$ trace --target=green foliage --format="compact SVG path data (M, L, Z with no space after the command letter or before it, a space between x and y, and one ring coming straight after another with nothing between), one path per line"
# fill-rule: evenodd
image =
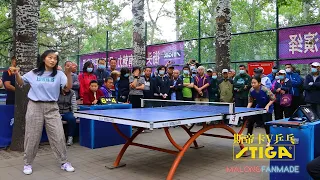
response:
M131 0L121 0L116 3L112 0L79 0L63 1L41 0L39 32L38 34L39 50L40 53L49 48L58 49L62 57L63 61L67 59L76 61L78 50L80 50L80 54L89 53L97 51L106 51L106 32L109 31L109 50L117 49L132 48L132 21L127 19L123 19L120 15L124 8L131 5ZM276 27L276 2L273 0L232 0L231 5L232 21L232 33L236 33L268 29ZM201 11L200 24L201 30L200 37L214 37L216 29L216 0L192 0L184 1L176 0L176 4L179 8L178 14L180 18L178 21L180 26L179 40L198 38L198 11ZM258 60L270 60L275 59L276 47L276 36L275 32L265 32L245 35L233 35L231 42L231 60L235 62ZM300 25L320 22L320 1L316 0L278 0L280 27ZM0 0L0 66L7 66L12 40L12 32L11 9L10 0ZM215 38L201 39L201 62L206 63L211 63L215 62ZM198 59L198 44L197 40L185 42L185 58L187 62L190 59ZM165 34L162 34L161 30L157 29L153 43L161 43L165 42ZM162 18L170 18L174 17L175 12L165 11ZM149 21L147 34L149 38L151 34L151 25ZM163 2L163 0L152 0L155 1Z

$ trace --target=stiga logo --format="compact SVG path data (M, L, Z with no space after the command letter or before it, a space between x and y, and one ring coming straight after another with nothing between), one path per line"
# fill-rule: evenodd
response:
M233 147L233 159L236 160L251 160L255 159L259 160L264 159L271 159L281 161L291 161L295 160L295 148L294 139L293 135L287 136L287 138L285 141L282 134L276 135L275 138L274 144L270 144L270 146L266 146L266 142L271 142L273 135L269 136L259 134L258 139L258 144L253 144L254 135L246 135L251 137L250 138L249 140L248 137L237 138L241 140L242 141L237 141L235 135L235 139ZM239 151L237 149L235 152L235 147L239 146L239 143L244 145L244 148ZM278 144L278 142L292 142L289 144L290 143L282 144Z

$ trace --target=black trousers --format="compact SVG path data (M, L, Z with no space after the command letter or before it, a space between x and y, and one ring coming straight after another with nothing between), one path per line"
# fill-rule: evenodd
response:
M262 120L263 123L267 122L272 121L272 115L271 113L268 113L264 114L253 116L248 119L248 129L247 134L253 134L253 131L254 125L259 119ZM266 134L270 134L270 126L265 125L264 127L266 132Z
M301 101L301 97L299 96L293 96L291 106L290 116L292 116L292 115L299 106L303 104L303 101Z
M132 104L132 108L141 108L141 98L143 98L143 95L130 95L129 98L130 103Z
M248 103L248 98L235 98L235 106L238 107L247 107Z
M15 104L15 100L6 100L6 105L14 105Z
M320 157L318 157L316 158L307 164L307 171L311 177L315 180L320 180Z
M289 107L285 107L281 106L277 101L275 104L274 102L274 110L275 116L275 120L283 119L284 117L286 118L287 118L291 117L292 113L291 106ZM283 115L284 113L284 116Z

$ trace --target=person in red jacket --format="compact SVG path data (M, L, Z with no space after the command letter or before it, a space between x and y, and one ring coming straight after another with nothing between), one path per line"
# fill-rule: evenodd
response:
M78 77L80 85L79 96L80 96L80 100L83 101L84 95L87 91L89 91L90 82L93 80L97 80L96 76L93 74L94 70L94 66L92 62L90 61L88 61L84 64L83 69L83 73L81 73Z
M94 105L98 104L100 98L104 96L103 92L99 89L98 82L97 80L93 80L90 82L89 91L84 92L83 100L83 104L86 105Z

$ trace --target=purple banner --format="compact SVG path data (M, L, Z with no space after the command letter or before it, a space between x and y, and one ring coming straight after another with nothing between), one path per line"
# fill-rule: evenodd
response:
M184 64L184 42L177 43L160 45L148 46L147 49L147 53L146 66L153 66L170 64L173 65L180 65ZM111 58L117 59L117 69L124 67L132 68L133 62L133 49L126 49L124 50L120 50L112 51L108 53L108 66ZM80 63L79 67L81 71L85 62L92 61L97 69L98 59L106 59L106 53L104 52L91 53L93 54L82 55L80 58ZM177 67L178 69L182 69L182 67Z
M320 59L303 59L301 60L284 60L280 61L281 66L282 65L289 64L310 64L314 62L319 62L320 64Z
M180 65L184 64L184 42L179 42L177 43L160 45L148 46L147 49L147 59L146 66L153 66L170 64L173 65Z
M113 51L108 53L108 64L110 64L110 59L114 58L117 59L117 69L121 69L122 67L126 67L130 68L132 67L133 57L133 50L131 49L125 49L127 50L123 50Z
M295 58L307 58L320 56L320 25L314 25L312 26L307 26L295 28L284 29L279 31L279 55L280 59ZM305 62L306 65L309 62Z
M96 53L88 54L80 56L80 58L79 67L81 72L83 68L83 66L87 61L91 61L94 65L95 70L97 68L98 60L101 59L106 59L106 53L104 52L98 52Z

